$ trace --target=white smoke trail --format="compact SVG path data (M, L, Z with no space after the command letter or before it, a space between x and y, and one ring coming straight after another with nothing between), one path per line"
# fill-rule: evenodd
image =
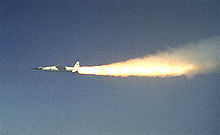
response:
M191 43L186 45L182 48L176 49L172 49L167 52L161 54L163 55L167 55L168 57L172 57L177 59L180 61L186 61L186 62L194 64L197 68L188 72L185 73L185 75L189 77L198 74L207 73L219 70L220 66L220 36L216 36L216 37L204 40L202 40L198 42Z

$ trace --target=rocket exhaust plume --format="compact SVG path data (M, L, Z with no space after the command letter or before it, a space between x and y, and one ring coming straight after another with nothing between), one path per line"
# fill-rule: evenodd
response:
M211 38L207 40L203 40L195 43L188 44L181 48L171 49L173 48L167 50L163 52L159 52L155 54L146 56L146 57L130 59L126 61L109 64L105 65L95 66L84 66L79 68L78 73L82 74L102 75L128 77L126 76L153 77L168 77L184 75L188 77L191 77L197 74L202 73L206 73L218 70L220 66L220 36L216 36L218 37Z

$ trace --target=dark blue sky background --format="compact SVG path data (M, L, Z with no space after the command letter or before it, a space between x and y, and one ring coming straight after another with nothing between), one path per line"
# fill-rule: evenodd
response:
M32 67L57 64L72 65L78 60L84 65L101 65L144 56L169 48L180 47L185 44L220 35L219 22L220 2L215 1L199 2L14 2L1 1L1 44L0 57L1 61L0 84L0 134L7 135L40 135L44 134L59 135L63 134L68 135L167 135L218 135L220 123L219 112L219 85L220 72L202 75L198 75L191 79L182 76L169 78L131 77L124 78L116 77L81 75L69 73L61 73L43 72L31 70Z

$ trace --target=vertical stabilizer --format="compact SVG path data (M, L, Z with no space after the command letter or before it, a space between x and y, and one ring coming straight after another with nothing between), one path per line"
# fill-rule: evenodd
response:
M72 73L73 72L77 72L80 66L79 61L77 61L73 67Z

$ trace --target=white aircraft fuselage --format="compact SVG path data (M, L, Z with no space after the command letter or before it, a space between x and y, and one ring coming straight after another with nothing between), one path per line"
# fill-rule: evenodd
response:
M57 65L53 66L49 66L43 67L34 68L32 69L39 70L47 71L54 72L77 72L80 66L79 63L79 61L77 61L75 65L72 67Z

